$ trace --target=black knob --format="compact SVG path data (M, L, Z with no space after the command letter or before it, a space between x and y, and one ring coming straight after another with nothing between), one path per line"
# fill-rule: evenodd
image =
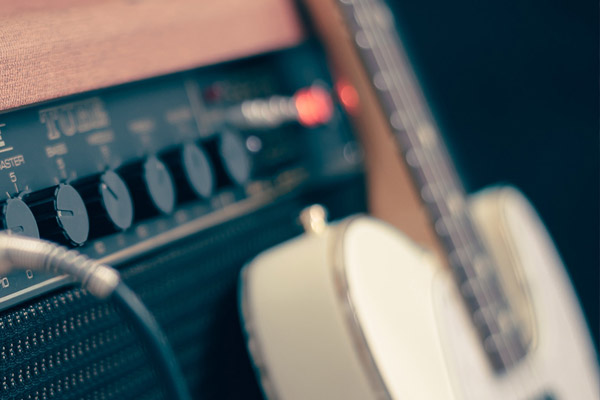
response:
M238 185L243 185L250 180L252 167L252 160L248 152L244 138L240 135L231 131L225 131L221 136L219 143L219 153L226 171L231 180Z
M25 202L18 198L13 198L5 201L2 205L2 216L1 221L2 229L6 230L12 233L35 238L39 238L39 232L36 220L32 212Z
M271 179L284 168L301 160L304 147L304 143L302 135L291 127L284 127L279 129L273 129L266 132L256 132L250 131L238 132L231 130L226 130L205 142L214 165L219 187L228 186L233 184L243 186L247 184L251 179Z
M128 189L124 181L113 171L109 171L86 178L75 183L74 186L82 196L86 205L90 221L91 236L96 237L124 230L131 226L133 219L133 202Z
M177 195L177 201L182 202L198 198L210 198L214 189L214 175L212 166L209 157L203 149L194 143L187 143L183 147L179 147L166 152L161 157L167 165L172 173L176 183Z
M161 214L170 214L174 209L176 198L175 185L172 177L164 163L159 160L155 157L151 155L146 161L132 164L124 167L120 170L121 175L124 179L128 186L135 206L135 219L141 219Z
M226 130L204 142L214 167L218 188L236 185L244 186L251 179L252 162L251 156L247 149L244 137L236 132L230 130Z
M83 200L77 191L71 185L65 184L60 184L57 186L29 194L24 199L29 206L37 221L40 234L41 237L56 242L74 246L82 245L88 238L89 230L89 221L87 211Z

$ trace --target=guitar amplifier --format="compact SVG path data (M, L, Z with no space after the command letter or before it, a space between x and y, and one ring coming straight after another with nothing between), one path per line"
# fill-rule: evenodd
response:
M5 2L0 45L0 80L2 87L0 123L0 192L2 229L59 242L118 268L123 277L153 313L169 338L194 399L261 398L242 337L237 307L237 276L244 263L261 251L301 233L297 218L302 207L317 202L329 207L335 219L366 209L361 156L342 108L330 96L332 85L320 46L306 33L294 4L281 1L226 1L221 2L165 1L143 2L59 2L51 6ZM62 277L27 271L0 277L0 399L164 399L162 383L138 337L111 302L100 302Z

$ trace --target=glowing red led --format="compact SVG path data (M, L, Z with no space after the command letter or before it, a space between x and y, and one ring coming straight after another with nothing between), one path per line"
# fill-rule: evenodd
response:
M298 116L298 120L303 126L311 127L321 125L330 121L333 114L333 104L329 92L320 86L315 85L310 87L298 90L294 96L294 101Z
M355 114L359 107L359 97L358 93L354 87L347 81L342 79L336 83L335 87L338 98L340 102L343 106L346 111L350 114Z

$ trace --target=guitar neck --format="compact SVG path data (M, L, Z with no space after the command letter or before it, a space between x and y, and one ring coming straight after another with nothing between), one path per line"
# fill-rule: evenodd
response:
M386 117L400 153L408 168L439 242L444 250L460 291L487 353L494 368L499 371L505 370L518 361L527 353L527 343L512 313L504 292L496 269L474 226L466 201L465 192L418 85L395 29L392 14L382 0L337 0L341 14L367 74L372 80L372 85L381 108Z

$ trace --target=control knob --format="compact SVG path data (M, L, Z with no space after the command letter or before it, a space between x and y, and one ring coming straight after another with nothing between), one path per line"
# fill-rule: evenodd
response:
M90 221L91 236L96 237L124 230L131 226L133 219L133 202L129 191L124 181L112 170L83 179L73 184L81 195L86 205Z
M283 129L275 129L265 133L259 133L247 132L243 133L230 130L226 130L207 141L206 145L214 165L219 187L234 185L244 186L252 179L264 179L273 176L282 166L287 165L298 158L302 149L301 142L296 139L295 132L283 132Z
M172 177L164 163L154 156L151 156L144 161L125 166L119 171L129 188L133 201L135 209L135 219L141 219L161 214L169 214L173 211L176 200L176 196L175 185Z
M214 177L213 168L206 152L199 146L193 143L188 143L180 147L170 150L164 153L161 158L166 163L173 175L176 183L177 193L177 201L183 202L199 198L210 198L214 189Z
M215 169L215 173L217 180L218 188L236 185L242 186L249 182L251 177L252 163L251 157L248 151L243 137L236 132L229 130L225 130L221 134L217 134L204 143L209 153L210 157Z
M1 228L8 231L13 234L18 234L35 238L39 238L39 232L36 220L32 212L25 202L18 198L11 198L2 203L2 209Z
M83 199L74 187L65 183L29 194L24 199L30 208L36 219L41 238L73 246L77 246L81 245L88 239L89 229L89 223L88 214Z

